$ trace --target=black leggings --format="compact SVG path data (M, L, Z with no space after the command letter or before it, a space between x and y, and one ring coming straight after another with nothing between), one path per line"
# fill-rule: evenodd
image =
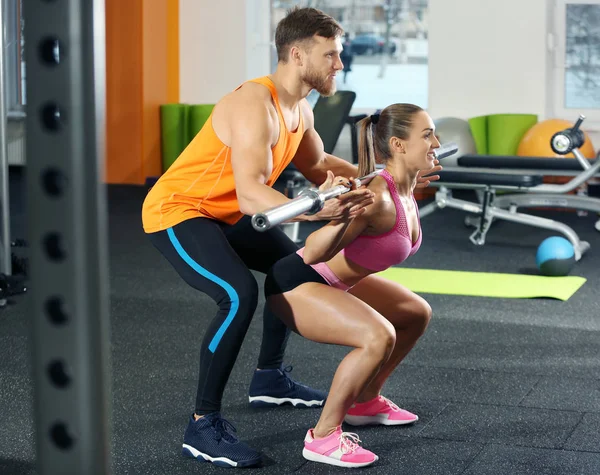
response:
M149 234L150 240L189 285L211 297L219 305L219 310L209 325L201 345L199 376L195 412L200 415L220 410L224 389L257 306L258 296L258 284L249 269L265 273L280 259L295 252L299 248L280 228L274 228L266 232L257 232L252 228L250 217L246 216L233 226L205 218L192 218L166 230ZM263 317L263 336L258 363L258 368L280 368L290 330L265 306Z
M328 285L330 284L315 270L309 265L304 263L303 258L297 254L293 253L280 260L272 266L266 277L264 286L265 288L264 292L267 299L272 295L281 294L292 290L305 283L312 282Z

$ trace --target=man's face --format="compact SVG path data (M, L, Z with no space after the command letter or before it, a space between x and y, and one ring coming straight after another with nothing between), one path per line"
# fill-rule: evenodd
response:
M313 41L308 50L304 49L304 60L301 69L301 78L304 83L324 96L328 96L333 95L336 91L336 73L343 69L343 64L340 58L340 54L342 50L341 37L327 38L318 36L314 36Z

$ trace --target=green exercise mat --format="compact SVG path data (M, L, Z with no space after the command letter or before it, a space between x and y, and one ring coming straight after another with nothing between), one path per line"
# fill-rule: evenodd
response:
M188 141L192 140L202 128L212 112L215 104L200 104L196 105L190 105L189 120Z
M471 132L475 142L477 154L482 155L487 155L488 151L487 130L487 116L478 116L480 117L475 117L468 120L469 124L470 124Z
M515 156L520 142L522 138L529 129L539 121L537 115L527 114L493 114L484 116L475 117L468 120L475 143L478 154L483 155Z
M161 144L162 160L163 172L167 170L189 143L188 138L189 105L183 104L165 104L160 106Z
M538 116L529 114L496 114L488 116L487 133L488 155L512 156L516 155L519 144L522 138L529 129L538 122Z
M391 268L377 274L383 277L401 284L415 292L456 295L505 298L552 298L566 301L586 282L585 278L574 276L552 277L529 275L473 272L404 268Z

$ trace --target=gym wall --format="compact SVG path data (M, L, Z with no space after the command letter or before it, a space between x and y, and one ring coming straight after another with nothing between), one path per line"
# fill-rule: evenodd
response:
M161 174L158 105L170 102L198 104L213 103L244 81L270 72L270 0L107 0L107 182L143 184L146 177ZM547 45L548 23L553 20L548 12L548 0L429 0L429 110L434 117L450 116L467 117L495 113L533 113L550 118L552 64ZM592 130L590 134L596 147L600 147L600 135Z
M248 78L270 73L269 41L270 29L269 24L270 0L126 0L106 0L107 102L107 146L106 181L110 183L143 184L147 177L158 176L161 172L159 106L166 103L213 103Z
M429 111L435 118L448 116L466 118L495 113L536 113L541 119L558 117L553 110L553 54L549 47L549 32L553 31L552 0L453 0L429 0ZM600 149L600 125L587 120L584 127L596 149ZM572 116L558 118L574 121L579 111L574 110Z
M546 44L547 20L547 0L453 0L429 0L429 110L436 117L452 116L464 118L495 113L531 113L545 116L547 109L547 91L549 87L548 56Z
M178 1L171 0L106 0L106 141L106 179L107 183L142 184L148 176L158 176L161 171L159 114L159 104L179 101L179 62Z
M270 39L270 0L179 0L180 30L180 102L196 104L213 103L248 79L270 73L269 45Z

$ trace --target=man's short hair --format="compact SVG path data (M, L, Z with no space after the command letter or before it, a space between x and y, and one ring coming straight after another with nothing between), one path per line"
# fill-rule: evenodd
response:
M278 59L279 62L286 62L288 58L289 52L294 43L302 42L306 42L308 48L315 35L327 38L334 38L343 36L343 29L335 19L321 11L314 8L303 8L295 7L289 11L285 17L278 23L275 35L275 41Z

